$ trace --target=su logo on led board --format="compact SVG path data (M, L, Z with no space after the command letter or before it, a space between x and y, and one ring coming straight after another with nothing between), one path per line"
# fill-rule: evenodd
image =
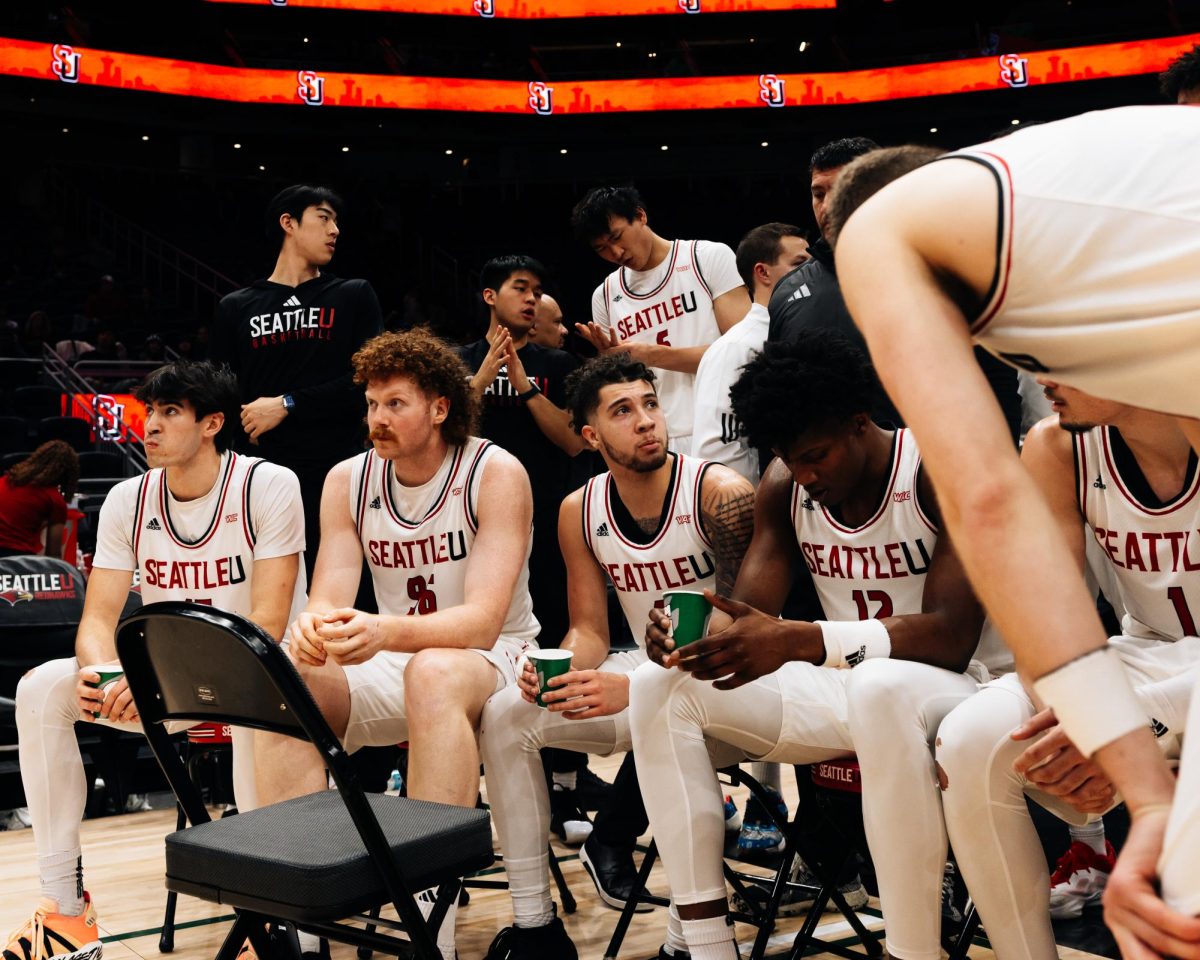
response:
M324 101L324 94L325 78L312 71L301 70L297 74L297 94L304 103L311 105L322 105Z
M1025 87L1029 84L1028 67L1028 58L1014 54L1004 54L999 57L1000 79L1011 87Z
M548 116L553 113L553 88L540 81L533 81L528 84L528 103L533 112L539 115Z
M80 69L81 55L75 52L72 46L64 44L55 44L52 49L52 71L61 81L69 83L77 83L80 77Z
M759 98L767 105L771 107L781 107L786 105L785 80L777 75L773 74L763 74L758 77L759 87Z

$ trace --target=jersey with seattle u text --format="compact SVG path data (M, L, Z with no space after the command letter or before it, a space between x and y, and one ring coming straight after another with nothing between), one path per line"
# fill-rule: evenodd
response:
M1200 475L1194 454L1190 456L1186 481L1178 495L1164 504L1153 494L1119 432L1110 427L1098 427L1074 437L1078 501L1086 523L1112 567L1125 612L1121 628L1125 634L1146 639L1171 640L1198 635L1196 617L1200 616Z
M723 244L675 240L663 265L636 275L622 267L608 276L593 296L593 321L615 333L620 342L648 343L677 348L707 346L720 336L712 301L742 283L731 250ZM692 436L692 414L694 374L656 368L657 391L668 425L670 440Z
M180 501L170 492L163 469L154 469L115 486L101 507L94 567L138 571L142 601L188 600L249 617L252 609L253 565L256 560L299 554L299 569L288 622L302 611L306 600L306 576L304 566L304 519L298 480L290 470L266 461L229 452L222 455L216 482L207 494L194 500Z
M488 441L471 436L464 446L450 446L435 476L418 487L404 487L395 478L391 462L378 456L372 449L354 460L350 490L350 507L371 573L380 613L392 615L424 615L464 604L468 562L478 529L477 503L484 466L501 449ZM533 643L539 632L528 588L528 561L532 532L526 544L521 570L500 635Z
M826 619L834 621L881 619L891 616L921 613L925 580L939 532L922 508L917 491L921 457L911 431L900 428L894 435L888 481L876 512L859 527L850 527L833 516L826 507L813 500L799 484L793 484L791 508L796 537L805 563L811 575Z
M671 454L674 460L666 506L657 531L645 542L636 542L618 520L618 513L629 516L620 503L615 483L608 472L592 478L584 487L582 511L583 533L588 547L614 587L631 631L640 646L644 644L645 627L651 608L661 605L664 593L673 590L699 591L716 588L714 551L702 523L700 509L703 478L711 463L679 454Z

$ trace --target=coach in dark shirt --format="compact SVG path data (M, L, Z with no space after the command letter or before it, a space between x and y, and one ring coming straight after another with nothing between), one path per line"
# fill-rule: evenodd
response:
M352 383L350 357L367 340L383 330L379 300L366 280L344 280L322 270L333 257L339 234L337 222L342 203L332 190L298 184L281 191L267 207L267 228L282 239L273 274L223 298L217 308L212 337L212 358L231 365L241 389L243 434L237 448L284 465L297 473L304 501L307 569L311 579L319 540L319 506L325 475L337 462L362 450L363 392Z
M878 148L877 144L866 138L857 137L835 141L818 148L810 160L810 184L813 213L822 236L808 247L812 259L797 268L778 282L768 305L769 318L768 341L795 341L811 330L834 331L851 341L866 354L867 347L844 302L837 279L833 251L826 240L828 199L840 170L853 159ZM1021 410L1017 372L980 348L976 348L976 358L1000 404L1015 441L1020 432ZM880 422L902 427L902 417L884 392L878 389L873 418Z

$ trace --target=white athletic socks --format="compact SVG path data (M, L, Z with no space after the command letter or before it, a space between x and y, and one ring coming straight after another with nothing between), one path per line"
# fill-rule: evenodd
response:
M439 929L436 940L437 946L444 960L456 960L455 935L456 917L458 898L454 897L451 901ZM423 915L427 918L431 912L438 893L439 888L433 887L421 892L416 898L417 903Z
M52 899L58 903L58 912L65 916L79 916L84 910L81 857L79 849L74 851L38 857L38 870L41 883L42 896Z
M518 860L505 857L504 866L508 880L514 915L514 925L520 928L534 928L544 926L552 921L555 915L553 901L546 883L548 871L548 854L544 851L537 856Z
M565 772L567 773L552 772L552 782L565 790L574 791L577 787L578 771Z
M688 954L688 949L681 922L675 903L671 901L668 908L668 922L666 938L664 948L667 954L673 956Z
M740 960L733 934L733 925L726 916L694 920L682 920L681 924L688 951L691 955L692 960Z
M1085 825L1080 826L1070 825L1070 836L1072 840L1086 844L1097 854L1104 855L1106 851L1106 842L1104 820L1098 819Z
M299 947L302 954L309 953L320 953L320 938L318 935L301 931L297 931L297 935L299 943Z

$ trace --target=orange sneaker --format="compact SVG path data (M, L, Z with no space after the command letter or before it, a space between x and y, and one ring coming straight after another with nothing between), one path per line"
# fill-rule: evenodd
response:
M84 911L78 916L67 916L57 913L58 905L54 900L45 897L40 900L31 918L23 925L11 934L3 952L3 960L101 960L102 950L96 911L89 894L84 892Z

